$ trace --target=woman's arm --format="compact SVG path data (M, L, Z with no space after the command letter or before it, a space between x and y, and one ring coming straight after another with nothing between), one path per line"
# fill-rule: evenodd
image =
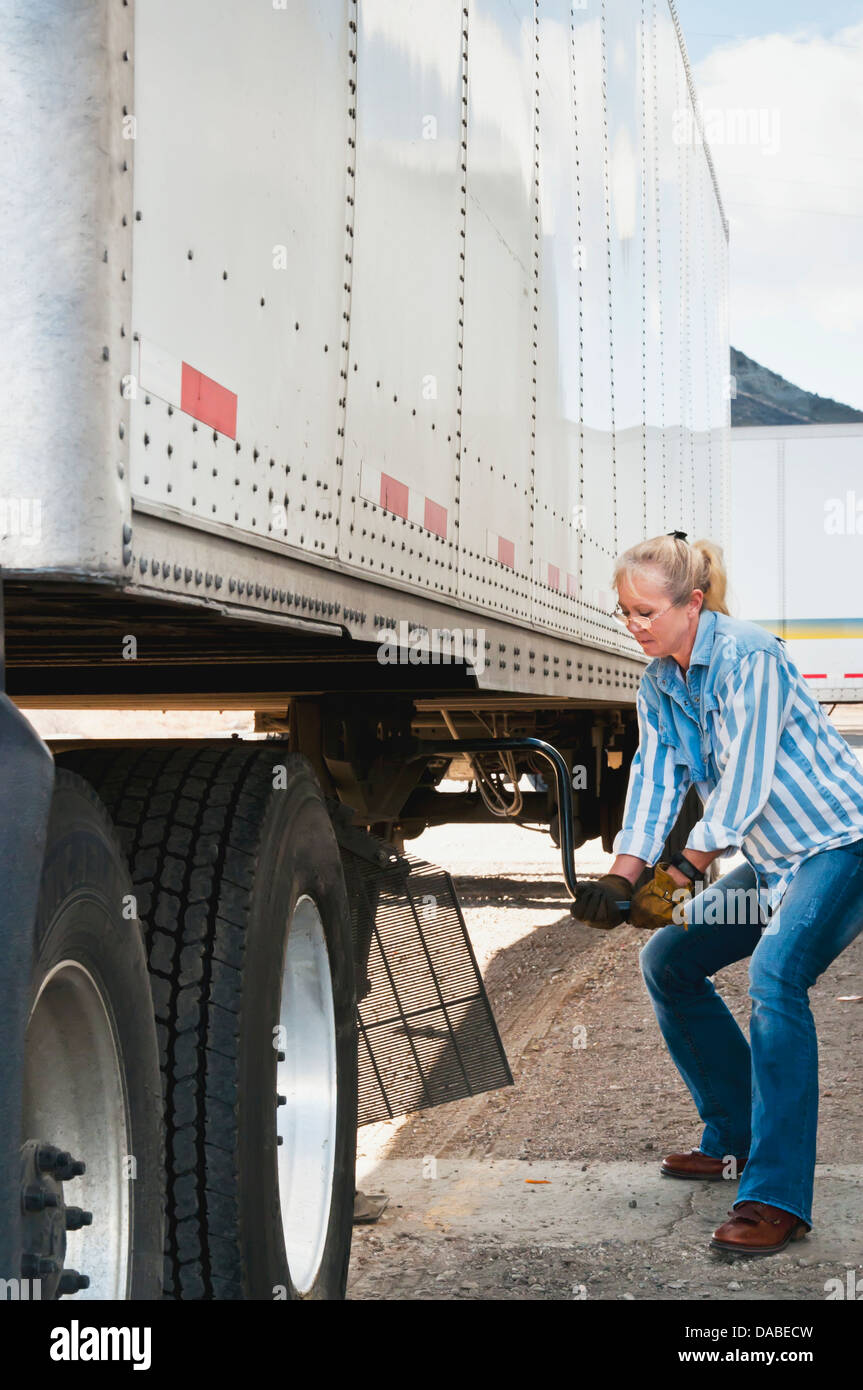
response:
M634 884L641 873L647 861L630 854L620 854L614 860L608 872L622 876Z
M622 825L614 840L615 866L611 871L635 881L645 864L653 864L658 860L669 832L677 818L690 783L689 767L675 759L675 747L659 739L659 715L647 689L648 682L642 679L636 699L639 728L639 744L631 766Z
M769 798L774 778L780 739L793 695L791 675L783 659L765 650L757 650L743 655L738 666L727 679L720 696L720 729L717 762L719 779L704 804L702 817L691 830L684 853L710 852L739 847Z
M640 859L635 856L623 854L617 856L608 872L620 875L635 883L647 861ZM703 871L721 851L717 850L707 852L694 850L687 847L684 852L687 858L699 871ZM672 866L667 871L674 882L681 886L688 886L690 881L680 870Z

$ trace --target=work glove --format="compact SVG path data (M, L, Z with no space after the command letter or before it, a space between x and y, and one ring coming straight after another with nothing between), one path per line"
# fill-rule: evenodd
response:
M674 921L673 914L677 911L677 922L682 920L681 914L685 905L693 895L691 888L678 885L667 872L668 861L660 861L655 867L653 876L633 895L628 918L631 925L641 928L652 929L669 925Z
M617 901L630 903L633 893L633 883L621 875L607 874L594 881L579 883L571 907L571 913L579 920L601 929L610 929L618 925L626 919L626 912L618 909Z

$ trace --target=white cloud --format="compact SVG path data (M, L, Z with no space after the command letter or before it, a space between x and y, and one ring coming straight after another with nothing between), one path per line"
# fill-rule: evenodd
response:
M731 229L731 335L734 345L803 387L863 409L863 280L860 248L863 242L863 26L861 22L828 39L797 33L775 34L722 45L695 67L695 82L705 118L712 117L715 135L710 144Z

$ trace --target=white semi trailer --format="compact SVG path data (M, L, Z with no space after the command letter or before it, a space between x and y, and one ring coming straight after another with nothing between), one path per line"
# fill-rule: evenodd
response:
M863 702L863 619L860 600L860 576L863 571L863 427L858 423L734 427L732 433L731 456L732 542L730 559L739 616L761 623L786 640L790 656L822 702Z
M511 1080L446 874L403 851L429 823L491 818L492 808L553 828L573 887L572 848L597 835L610 851L637 739L634 698L645 658L611 617L613 557L638 538L677 527L727 543L727 231L674 8L663 0L271 0L2 1L3 174L0 489L6 685L0 703L0 914L2 1145L0 1275L41 1281L42 1297L331 1298L343 1295L349 1258L357 1122L472 1093ZM42 709L254 709L264 739L112 740L46 749L21 711ZM457 795L438 790L454 758L470 757L473 780ZM522 773L546 770L548 791L514 793Z

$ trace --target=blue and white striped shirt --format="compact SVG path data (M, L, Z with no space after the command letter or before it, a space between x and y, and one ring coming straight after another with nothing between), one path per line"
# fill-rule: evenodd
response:
M636 696L640 741L631 769L622 827L613 841L613 854L631 854L655 865L690 785L695 784L703 804L703 814L688 836L687 849L740 851L757 873L759 900L773 915L799 864L815 853L863 839L863 768L851 748L834 727L787 653L784 641L754 623L702 608L686 676L671 655L653 659L645 668Z

